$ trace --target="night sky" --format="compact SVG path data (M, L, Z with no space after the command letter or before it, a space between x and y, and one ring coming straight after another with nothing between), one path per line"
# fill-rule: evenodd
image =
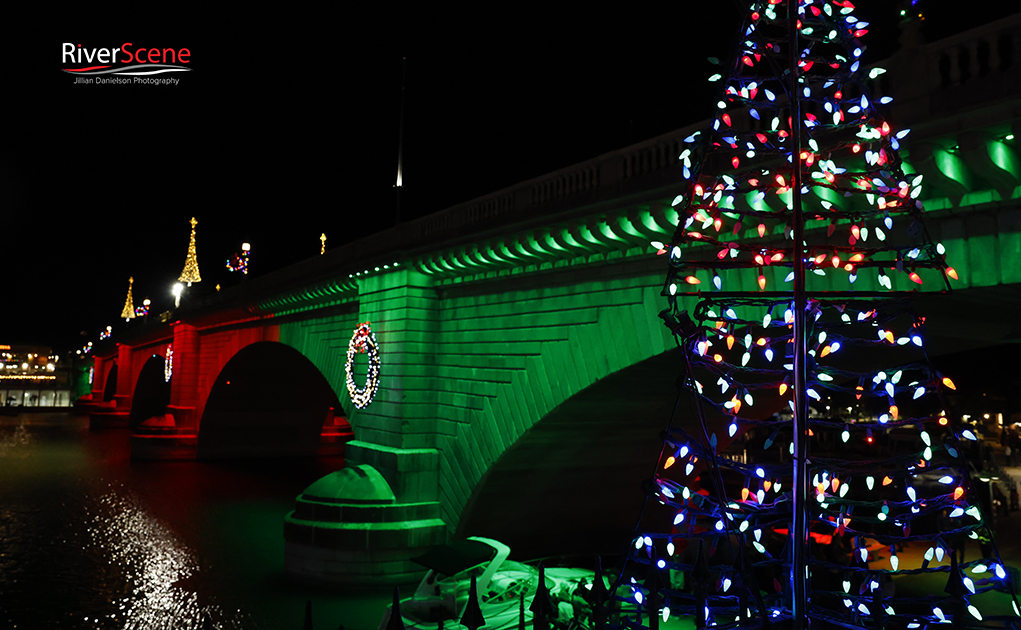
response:
M117 324L131 275L136 305L149 296L157 313L171 306L170 288L183 268L192 216L198 218L199 293L240 281L224 264L245 240L252 244L252 274L263 274L319 253L319 234L326 232L328 249L393 225L402 59L407 57L403 219L415 218L708 117L718 89L704 80L717 69L706 58L730 59L741 16L734 2L722 0L694 8L692 2L677 2L667 11L639 11L619 5L607 13L590 4L521 14L517 5L450 11L389 5L371 11L342 5L320 12L281 5L251 4L242 12L194 10L168 4L81 5L77 14L51 9L31 15L5 13L4 121L0 151L0 221L4 246L0 343L36 343L67 351L96 340L101 327ZM192 72L157 75L181 80L177 86L74 85L59 57L63 41L94 48L122 46L189 48ZM873 23L866 60L877 61L892 53L897 34L895 2L862 2L857 15ZM957 16L939 3L929 6L926 30L941 35L985 20L979 15Z

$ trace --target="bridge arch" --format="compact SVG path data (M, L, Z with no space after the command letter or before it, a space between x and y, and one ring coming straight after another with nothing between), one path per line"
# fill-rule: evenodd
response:
M324 423L340 408L338 398L327 380L311 361L293 347L274 341L259 341L243 347L223 366L210 389L199 424L197 454L199 458L211 459L234 457L309 457L317 455Z
M148 418L164 415L170 402L171 390L171 381L165 377L165 357L153 353L145 362L140 370L134 386L131 406L129 414L129 426L133 429Z
M460 516L455 537L484 536L507 542L521 558L590 553L595 549L606 555L620 553L619 544L631 536L642 502L641 482L651 476L661 448L660 433L668 424L675 402L675 384L683 364L679 349L672 349L627 367L593 383L555 408L533 425L491 465L474 488ZM578 525L571 537L551 539L543 533L551 523L573 523ZM678 421L691 421L688 406L682 399Z

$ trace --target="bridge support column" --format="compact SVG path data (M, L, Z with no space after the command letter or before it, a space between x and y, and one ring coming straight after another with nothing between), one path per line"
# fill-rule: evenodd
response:
M347 444L347 458L354 464L367 464L378 470L393 490L397 501L437 501L439 494L439 454L436 448L436 418L435 397L427 386L437 375L433 360L435 339L439 332L439 300L430 277L409 269L384 274L371 275L362 282L359 290L360 320L370 321L382 351L384 361L380 373L380 388L375 400L363 410L354 410L349 418L358 439Z
M115 400L118 411L129 412L132 403L134 382L134 372L132 364L133 354L133 347L122 344L117 344L118 350L118 373L117 378Z
M194 416L199 400L198 382L199 378L200 347L198 330L193 326L179 322L174 326L173 351L173 372L171 380L171 395L168 410L173 416L178 429L188 429L193 432L197 432L199 419Z
M107 359L95 355L93 369L93 381L91 387L91 401L97 404L103 402L103 398L107 366Z
M90 416L90 425L92 414L100 410L105 406L103 401L104 395L105 373L108 368L106 359L95 355L92 371L92 381L89 394L83 396L78 400L74 404L76 411Z
M195 417L199 398L199 358L200 347L198 330L193 326L178 322L173 327L174 334L172 348L173 352L170 401L166 416L147 419L134 428L131 437L132 459L195 459L197 450L199 418Z
M90 428L97 429L120 427L127 427L131 404L133 383L131 379L131 367L132 347L117 343L118 352L116 366L117 371L113 401L108 402L104 400L111 375L105 373L107 369L106 362L96 356L96 368L94 372L93 399L99 403L88 410L90 419ZM94 375L102 370L101 383Z
M439 451L435 448L436 422L435 398L428 385L435 377L433 342L439 331L437 296L429 277L409 269L368 276L360 285L360 321L370 321L381 350L380 388L373 402L363 410L352 409L348 417L358 440L347 443L345 457L348 467L315 483L298 498L296 510L285 519L285 569L292 575L305 580L352 583L405 583L425 571L409 559L445 542L447 526L440 517L439 490Z

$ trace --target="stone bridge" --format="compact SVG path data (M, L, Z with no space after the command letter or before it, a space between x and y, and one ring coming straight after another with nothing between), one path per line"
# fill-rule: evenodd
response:
M649 242L670 239L678 217L670 203L685 188L679 156L684 137L705 126L699 123L514 186L365 238L196 303L186 303L165 321L140 322L96 347L94 391L87 405L96 424L120 421L131 425L135 457L336 456L345 440L348 472L309 489L287 524L289 572L333 580L406 579L414 570L406 558L448 536L477 534L528 542L524 555L549 553L541 534L549 523L577 522L576 549L628 537L641 500L639 484L657 460L659 432L673 407L674 343L659 318L666 265ZM940 42L909 46L886 62L879 91L895 96L888 115L897 128L912 127L903 150L908 170L924 174L929 229L961 276L952 294L923 299L936 351L1018 341L1018 287L1021 282L1021 164L1017 152L1021 123L1021 15ZM378 393L366 409L353 408L345 382L346 351L354 329L369 321L377 339L381 361ZM367 362L357 357L354 383L366 383ZM166 380L167 348L173 350L172 375Z

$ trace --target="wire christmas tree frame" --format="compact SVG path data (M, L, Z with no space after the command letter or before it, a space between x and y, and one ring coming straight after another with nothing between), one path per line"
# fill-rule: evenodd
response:
M723 81L724 94L709 130L689 137L682 155L688 188L674 200L679 225L671 243L652 243L670 261L664 292L671 306L661 314L683 351L685 366L680 397L692 402L689 424L672 417L632 546L614 592L618 626L656 628L673 615L694 615L697 627L924 628L930 624L952 623L954 627L1019 627L1017 601L968 474L967 451L977 436L948 416L941 390L955 385L932 367L924 348L925 318L915 313L909 296L920 287L946 291L957 274L924 226L920 175L904 174L897 149L909 130L895 130L877 108L893 99L872 97L861 61L868 25L857 20L849 0L774 0L750 5L735 59ZM897 598L887 589L894 575L940 576L939 591ZM1012 610L983 613L977 604L990 590L1009 591ZM986 559L957 562L968 538L980 540ZM750 458L727 450L740 439L759 446ZM701 298L691 317L680 306L682 296ZM913 549L922 553L915 567L899 559ZM798 6L797 20L787 20L789 4ZM882 454L896 443L899 455Z

